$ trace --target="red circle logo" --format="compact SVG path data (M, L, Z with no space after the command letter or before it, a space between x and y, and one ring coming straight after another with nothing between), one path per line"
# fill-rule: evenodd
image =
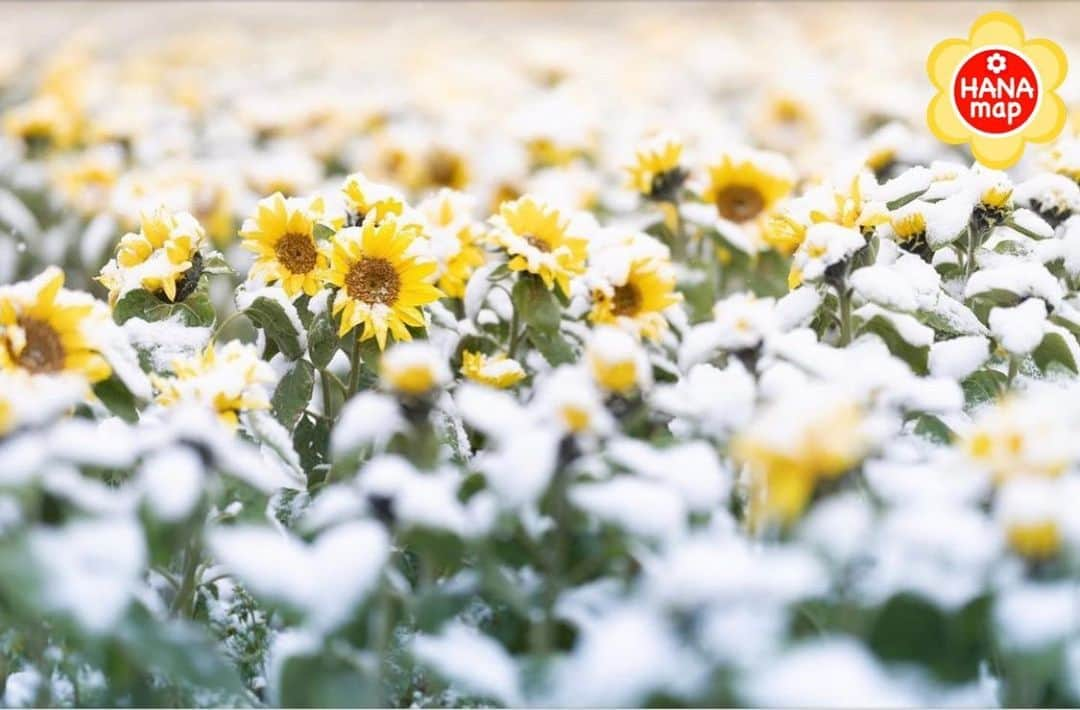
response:
M959 116L971 128L984 134L999 135L1008 134L1021 128L1033 117L1038 104L1040 89L1037 75L1032 65L1024 55L1011 49L1001 47L981 49L970 56L959 66L953 81L953 102Z

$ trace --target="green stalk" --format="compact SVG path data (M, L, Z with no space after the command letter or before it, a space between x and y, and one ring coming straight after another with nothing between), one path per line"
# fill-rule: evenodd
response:
M358 327L353 330L353 340L350 359L351 367L349 381L347 390L345 394L347 399L358 390L359 386L361 369L363 364L360 352L361 341Z

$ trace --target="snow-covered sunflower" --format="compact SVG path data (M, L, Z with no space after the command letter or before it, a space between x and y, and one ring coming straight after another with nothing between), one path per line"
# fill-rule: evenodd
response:
M512 202L503 204L491 221L495 228L491 240L509 254L508 267L515 271L525 271L540 276L549 291L557 284L565 296L570 294L570 278L584 273L587 253L587 239L571 234L570 220L553 207L531 196L527 195Z
M502 354L489 356L483 353L465 350L462 355L462 361L461 372L467 379L496 388L510 388L525 378L526 374L520 363Z
M793 289L805 282L814 282L823 278L827 268L843 261L865 246L866 242L860 231L832 223L825 222L811 226L807 231L804 241L795 252L788 280L789 288Z
M51 94L43 94L13 108L7 111L4 116L4 131L11 137L21 139L31 153L48 148L64 149L75 143L79 133L78 114L75 108L59 97Z
M437 285L448 297L457 298L463 297L467 281L477 267L484 264L485 254L479 243L480 235L472 216L476 199L463 193L444 188L420 204L418 209L425 219L425 233L430 237L431 249L439 267Z
M109 289L109 300L111 305L129 291L140 288L159 293L172 302L183 300L196 287L202 267L202 256L200 250L205 241L205 232L196 219L188 212L172 212L162 206L152 212L143 212L139 233L131 232L121 238L115 257L106 264L97 280Z
M746 150L724 154L714 163L707 167L708 180L702 192L702 200L716 207L721 217L737 224L745 224L753 222L767 213L790 192L794 183L794 173L790 164L782 155L761 151Z
M446 385L451 380L451 374L446 361L434 347L425 342L396 343L384 353L381 359L380 376L385 387L391 390L407 396L421 396Z
M420 307L441 298L444 294L429 282L436 272L436 262L416 255L412 249L414 242L421 237L417 226L390 218L379 221L365 220L363 227L351 227L338 231L331 240L330 265L324 277L328 283L338 288L331 311L341 319L339 335L343 335L363 324L362 341L375 337L381 350L385 348L388 332L398 340L412 340L407 326L422 328L425 322Z
M627 395L639 389L645 390L652 382L652 374L646 355L637 341L627 333L611 326L599 326L594 332L586 348L585 359L589 371L596 385L605 392L621 395Z
M634 161L626 167L631 188L650 199L672 201L689 174L680 166L683 144L678 138L670 134L661 134L653 138L636 150Z
M342 191L347 211L347 223L351 226L360 226L374 210L374 219L379 222L389 215L400 216L404 213L406 206L405 200L401 193L389 186L369 180L361 172L348 175L342 187Z
M321 276L328 263L326 253L316 239L315 229L322 201L311 203L293 198L286 198L279 192L257 203L255 215L245 220L240 231L243 246L256 254L257 258L250 270L250 275L269 283L278 283L291 299L303 293L313 297L321 288Z
M86 331L106 316L101 305L87 294L80 294L63 289L64 273L58 267L50 267L30 281L0 288L0 370L20 370L32 374L50 374L73 373L81 375L91 382L103 381L110 375L111 367L86 336Z
M173 377L150 376L158 392L156 401L166 407L187 404L195 404L211 408L222 422L231 428L236 428L240 414L247 411L268 409L270 405L266 387L275 380L273 369L260 358L254 345L230 340L225 346L217 347L212 343L203 351L191 357L173 362Z
M670 262L659 258L638 258L631 262L623 278L616 282L604 284L593 290L594 305L589 317L592 322L623 325L651 340L657 340L668 325L662 311L681 300L681 295L675 289L675 272Z

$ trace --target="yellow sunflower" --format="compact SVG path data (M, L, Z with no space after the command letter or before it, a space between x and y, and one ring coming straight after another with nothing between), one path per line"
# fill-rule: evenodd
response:
M526 374L523 368L516 360L510 359L505 355L488 356L483 353L467 351L462 353L462 363L461 372L467 379L496 388L507 388L513 386L525 378Z
M103 314L94 300L63 290L64 274L58 267L50 267L32 281L0 289L0 369L20 370L35 374L78 373L91 382L104 381L110 374L111 368L102 356L89 342L83 331Z
M704 201L714 205L724 219L741 224L752 222L768 212L789 193L793 185L793 175L790 166L780 154L752 151L745 154L724 154L718 162L708 166L708 182L702 194Z
M608 284L593 291L594 305L589 317L594 324L626 324L646 338L656 341L666 328L667 323L661 311L682 300L681 294L675 292L675 276L669 263L656 257L637 259L631 263L624 282L620 284Z
M412 340L407 326L424 327L425 321L419 307L441 298L444 294L429 282L436 270L435 262L409 253L414 241L421 237L418 227L389 218L380 221L366 220L363 227L349 227L338 232L331 240L330 266L325 274L325 281L339 289L334 299L332 313L341 317L340 337L363 323L362 341L375 337L381 350L385 348L388 330L397 340Z
M262 279L267 283L278 282L289 298L295 298L302 292L312 297L321 289L321 276L328 263L327 256L315 238L316 211L294 199L287 199L279 192L258 202L254 216L245 220L240 232L243 246L256 254L257 258L250 270L250 275Z
M467 281L475 270L485 262L485 253L479 244L478 235L471 215L475 200L463 193L444 189L419 205L418 209L427 221L427 232L431 240L432 251L439 265L438 287L450 298L463 298Z
M121 239L114 259L105 266L97 280L109 289L111 305L127 291L138 288L161 293L170 301L183 300L198 277L201 261L200 249L205 240L205 232L193 216L185 212L172 212L162 207L154 211L142 213L140 232L126 234Z
M380 221L390 215L401 216L406 208L403 196L391 187L370 180L360 173L355 173L348 176L343 184L342 189L348 215L348 225L359 227L373 210L375 221Z
M510 257L508 267L515 271L525 271L539 275L549 290L557 284L564 295L569 296L571 277L584 273L587 253L587 239L569 234L569 220L554 208L527 195L512 202L503 204L491 221L495 228L492 237L494 243L504 249Z
M11 404L3 395L0 395L0 436L2 436L12 429L14 425L14 417Z
M676 193L687 177L687 173L680 166L683 145L675 136L663 134L654 138L636 151L634 162L626 167L629 177L629 186L641 194L651 199L664 200L673 200Z
M211 407L223 423L233 429L237 427L239 414L243 412L270 408L266 386L274 380L273 369L261 359L253 345L236 341L230 341L219 349L212 343L201 353L173 363L174 377L150 376L159 393L155 401L164 406L173 406L184 403L196 403Z

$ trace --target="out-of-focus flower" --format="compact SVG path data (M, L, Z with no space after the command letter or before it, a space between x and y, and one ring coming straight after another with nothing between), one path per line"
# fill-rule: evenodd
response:
M315 228L322 202L314 204L294 198L286 198L279 192L258 202L254 216L245 220L240 233L243 239L243 246L255 253L257 257L249 272L251 276L269 284L278 283L290 298L295 298L302 293L313 296L321 289L321 275L328 264L325 249L316 241Z
M707 167L707 182L702 193L702 200L716 207L721 217L737 224L750 224L767 214L783 198L789 193L794 183L794 172L787 160L779 154L748 150L726 153Z
M61 161L53 168L52 175L56 188L67 204L84 215L92 216L106 210L110 201L112 187L116 182L123 166L121 150L114 146L104 146L78 154L70 159Z
M788 281L789 288L793 289L805 282L814 282L823 278L828 268L840 263L851 256L865 245L865 241L861 234L856 230L830 223L820 223L812 226L807 232L804 240L795 253Z
M570 295L570 279L585 272L587 240L571 233L570 221L556 209L530 196L526 196L512 202L502 204L498 215L492 217L493 230L491 238L495 244L505 250L509 257L508 267L515 271L525 271L540 276L549 290L557 285L564 295Z
M368 180L363 174L355 173L347 177L342 187L342 193L344 197L348 216L347 223L351 226L361 226L369 216L378 222L389 216L402 216L406 206L404 198L399 192L388 186Z
M418 210L426 220L425 231L430 239L432 253L439 265L437 286L450 298L460 298L464 295L466 283L476 268L484 264L485 254L480 245L480 233L472 218L475 200L466 194L444 189L420 204Z
M586 348L585 359L590 372L594 380L601 389L614 394L627 395L639 389L645 389L651 382L651 372L646 358L640 346L633 337L621 330L608 326L600 326L594 332Z
M340 336L363 324L361 340L376 339L381 350L385 348L388 332L397 340L412 340L408 327L424 328L425 322L420 307L441 298L444 294L429 282L436 270L436 262L414 255L411 251L414 241L420 238L419 227L389 218L377 220L373 211L360 227L351 227L338 231L331 240L330 266L325 276L326 282L338 288L331 311L341 317Z
M142 215L140 232L123 235L117 248L116 256L105 265L98 279L108 290L111 305L129 291L140 287L161 294L170 301L183 300L195 289L201 270L202 257L200 250L205 240L205 232L193 216L185 212L173 213L163 207Z
M73 107L57 96L45 93L4 113L4 130L8 135L22 140L32 153L42 149L65 149L71 147L78 139L79 117L77 111Z
M809 391L795 392L773 402L733 438L731 445L732 457L749 468L754 476L750 494L750 527L773 521L788 523L802 512L818 482L839 477L859 464L868 449L868 439L864 427L864 416L855 402L836 391L820 386Z
M220 347L211 344L201 353L189 358L177 360L173 365L173 377L151 376L158 393L156 400L159 404L168 407L190 404L209 407L225 425L235 429L242 412L266 409L270 406L266 386L276 378L269 364L260 359L255 346L237 341L231 341Z
M423 342L396 343L381 356L380 375L385 386L389 389L408 396L420 396L442 387L450 381L451 375L445 359L433 346Z
M973 463L989 472L999 482L1026 476L1057 477L1068 468L1074 449L1071 432L1059 419L1058 414L1036 399L1010 398L980 411L970 429L964 433L959 442L959 447Z
M32 374L78 373L91 382L104 381L110 374L111 368L104 358L90 343L86 335L93 325L107 317L101 305L86 294L80 294L63 289L64 273L59 268L50 267L31 281L0 287L0 370L20 370Z
M1011 548L1024 557L1035 560L1042 560L1055 556L1062 545L1062 532L1060 522L1063 507L1056 481L1043 478L1022 477L1013 479L1004 484L998 492L995 504L995 514L1005 531L1005 536Z
M462 363L461 372L466 378L479 383L498 388L505 388L512 387L526 377L525 371L517 361L501 354L492 356L466 350L462 354Z

